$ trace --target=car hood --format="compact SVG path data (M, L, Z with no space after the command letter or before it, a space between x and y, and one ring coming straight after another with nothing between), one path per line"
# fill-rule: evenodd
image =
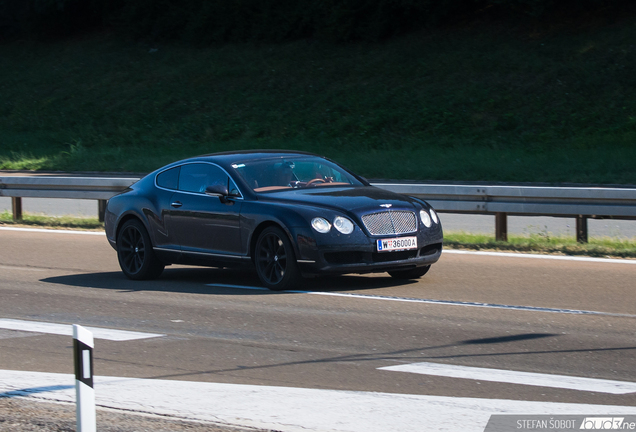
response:
M413 198L371 186L346 188L326 186L312 188L282 191L264 195L262 199L297 205L305 205L323 207L346 212L369 213L376 211L382 211L388 208L395 209L406 209L414 211L421 206Z

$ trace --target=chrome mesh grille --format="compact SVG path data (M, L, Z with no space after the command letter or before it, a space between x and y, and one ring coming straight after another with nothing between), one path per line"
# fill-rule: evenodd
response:
M413 212L405 211L387 211L362 216L362 221L369 232L373 235L380 235L401 234L415 232L417 229L417 223L415 214Z

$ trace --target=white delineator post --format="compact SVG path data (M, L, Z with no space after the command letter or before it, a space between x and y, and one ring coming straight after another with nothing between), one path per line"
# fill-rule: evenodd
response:
M75 375L76 381L76 406L77 432L96 432L96 420L95 397L93 382L93 355L94 341L92 333L79 325L73 325Z

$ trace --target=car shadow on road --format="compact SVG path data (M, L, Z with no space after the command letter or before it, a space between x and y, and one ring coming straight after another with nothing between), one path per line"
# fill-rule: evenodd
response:
M219 295L269 295L286 294L305 291L315 291L326 292L371 290L409 285L419 283L415 280L398 280L391 277L387 274L369 276L359 275L329 276L302 279L302 284L294 291L286 291L278 292L268 290L262 287L256 273L242 269L226 269L177 266L167 268L158 279L147 281L135 281L128 279L120 272L107 272L74 274L44 278L41 282L78 287L106 289L124 292L140 292L145 291L172 292Z
M445 344L424 346L380 352L376 351L363 353L347 354L289 361L265 363L252 366L242 366L194 371L187 371L169 374L148 376L149 379L188 379L208 375L218 375L248 371L274 369L282 367L334 363L332 364L350 363L356 365L367 363L373 365L383 363L385 367L387 362L393 362L397 365L416 363L434 363L460 366L489 368L485 365L475 367L475 362L478 358L487 363L497 358L508 359L511 363L516 358L528 358L533 356L552 355L564 356L581 354L586 355L593 353L635 351L636 346L614 346L598 347L590 346L580 347L556 348L552 345L535 344L534 342L548 339L561 338L563 334L545 332L543 333L523 333L499 335L484 338L460 340ZM498 348L488 348L498 344Z
M550 349L543 350L539 349L519 351L513 348L515 342L524 342L549 338L556 338L562 336L561 334L547 333L521 333L517 334L476 339L462 340L440 345L420 346L411 348L380 352L376 351L365 353L348 354L294 361L269 363L252 366L240 366L221 369L182 372L173 374L152 376L147 378L158 379L174 379L202 375L275 368L286 366L294 366L306 364L351 362L353 363L387 361L393 361L403 364L415 362L435 362L444 363L449 360L454 360L461 364L461 358L477 358L481 357L490 358L502 356L513 356L539 354L588 352L606 350L610 350L614 348L600 349L594 349L590 348L578 349L554 350ZM462 347L473 346L483 346L501 344L504 348L498 351L490 351L483 352L472 350L463 350ZM634 349L634 347L620 347L616 350Z

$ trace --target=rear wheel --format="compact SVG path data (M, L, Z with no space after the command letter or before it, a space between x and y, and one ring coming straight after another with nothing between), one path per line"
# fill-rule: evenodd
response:
M429 270L431 266L427 264L427 266L418 267L413 269L397 271L392 271L388 272L391 277L398 279L416 279L421 277L426 274Z
M117 253L120 266L124 274L129 278L135 280L144 280L157 278L162 272L165 266L156 256L152 248L151 240L145 227L139 220L132 219L124 223L119 233L117 240Z
M260 235L257 241L255 249L255 264L257 272L262 284L271 290L279 291L296 287L302 278L296 260L292 245L284 231L277 227L272 226L265 229Z

